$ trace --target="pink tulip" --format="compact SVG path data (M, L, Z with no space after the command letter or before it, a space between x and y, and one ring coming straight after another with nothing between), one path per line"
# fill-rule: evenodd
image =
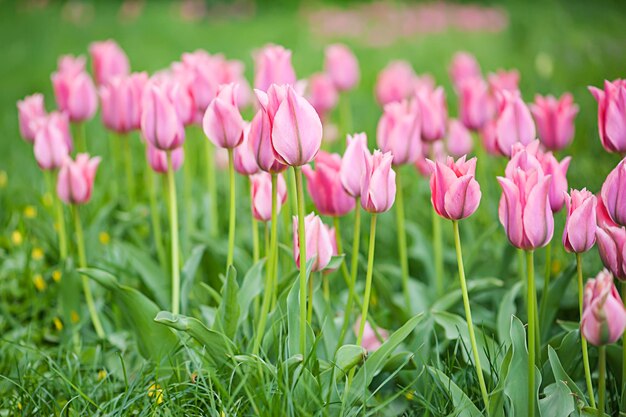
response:
M320 118L324 118L326 114L336 106L338 102L338 93L330 77L323 73L318 73L311 76L308 83L308 100L317 112Z
M348 194L341 185L340 175L340 171L342 160L338 154L330 154L321 150L315 159L315 170L306 164L302 169L307 179L307 189L319 214L336 217L345 215L353 209L355 205L355 201L353 197Z
M268 44L259 51L254 54L255 69L254 84L255 88L266 92L272 84L284 84L293 85L296 81L295 71L292 65L291 58L291 51L281 46L277 45Z
M204 114L207 108L217 93L220 82L219 77L215 76L219 74L219 58L209 55L206 51L198 50L192 53L186 53L182 55L182 63L174 64L173 67L174 77L178 79L184 79L188 81L182 85L186 85L191 96L196 109L197 121L201 121Z
M416 96L420 111L421 117L421 136L423 141L430 142L443 138L445 133L447 118L447 109L445 93L441 86L433 90L424 88L417 92Z
M167 152L160 150L148 143L146 143L146 157L151 168L157 173L164 174L168 172ZM173 171L178 171L184 161L184 152L182 146L171 151L172 167Z
M449 155L447 153L443 141L437 141L429 143L425 143L423 149L424 153L418 159L414 165L420 175L429 180L433 171L433 167L430 163L429 159L435 162L440 162L445 164Z
M133 130L139 130L141 123L141 116L144 87L148 81L147 73L136 73L128 76L115 77L100 88L102 119L104 125L108 129L118 133L127 133Z
M67 135L55 120L55 117L48 117L42 126L38 129L34 143L34 154L40 168L44 170L55 170L61 167L70 153L70 149L68 145Z
M614 343L622 336L626 327L626 312L618 291L613 281L613 276L605 269L599 273L595 279L589 279L585 285L583 309L583 314L580 327L582 335L592 344L598 346Z
M244 122L243 139L242 143L234 149L234 168L239 174L249 176L259 172L259 167L256 160L250 139L250 130L251 128L250 123Z
M375 150L373 154L365 153L365 171L363 177L361 188L361 204L364 209L371 213L381 213L389 210L395 201L396 190L395 173L391 166L394 157L388 152L383 154L380 150Z
M97 84L101 85L105 84L117 76L127 76L130 72L130 64L127 56L118 44L113 40L105 40L107 41L93 42L88 49L91 56L94 76Z
M75 161L68 157L65 160L59 172L57 184L57 193L60 199L67 204L85 204L90 200L94 183L97 168L100 162L100 157L90 158L87 153L77 154Z
M535 102L530 105L530 110L533 116L538 130L539 138L544 146L551 150L558 150L563 149L570 144L574 136L574 119L578 111L578 106L573 103L573 98L571 94L566 93L558 100L552 96L543 97L539 95L535 95Z
M243 131L244 123L237 104L236 94L238 85L232 84L221 86L218 95L212 101L207 109L203 119L203 130L208 139L215 145L222 148L231 149L235 148L240 145L243 140Z
M612 220L619 225L626 226L626 157L612 170L606 178L601 191L601 197L605 207Z
M572 189L570 195L566 195L565 204L566 204L567 214L563 237L563 244L567 252L582 253L591 249L595 243L596 239L596 230L597 226L596 217L596 211L597 199L592 193L583 188L581 191Z
M594 87L589 87L589 89L598 103L598 128L601 141L603 146L609 152L626 153L626 80L619 79L612 82L605 81L604 86L604 91Z
M462 84L467 80L482 78L480 66L475 57L470 53L462 51L455 53L449 68L449 73L455 88L459 89Z
M496 129L497 121L494 119L487 122L480 131L480 136L482 144L488 154L494 156L503 156L499 149L497 145Z
M414 82L416 78L416 74L410 64L405 61L392 61L379 73L375 88L376 99L381 106L397 101L401 101L410 97L414 91Z
M431 200L434 208L438 215L447 219L454 220L460 220L470 216L475 212L479 205L481 197L480 187L475 178L476 159L475 157L466 162L465 155L455 162L452 157L448 157L446 163L436 162L430 161L432 173L430 178Z
M491 89L494 94L498 92L506 91L511 92L515 92L519 90L519 82L520 76L518 71L516 69L508 71L500 69L496 73L492 73L488 74L488 82Z
M53 125L60 131L69 150L70 153L74 150L73 143L69 119L66 113L64 113L57 111L52 111L44 118L39 119L36 123L38 129L46 125L46 124Z
M51 75L55 97L59 110L66 112L72 122L81 122L91 118L95 114L97 107L97 93L91 77L84 70L84 61L79 58L73 60L69 57L65 57L59 63L59 70Z
M365 133L358 133L356 134L347 136L347 144L346 149L342 158L339 175L341 183L345 191L354 198L361 196L361 187L366 165L366 155L370 155L367 146L367 138Z
M463 124L469 129L477 131L484 127L486 123L490 120L492 116L487 85L482 78L470 78L463 81L458 85L459 105L459 117Z
M603 263L613 274L617 278L622 281L626 281L626 228L618 225L611 219L603 203L601 198L598 198L596 207L597 219L597 225L596 234L598 250Z
M335 87L339 91L347 91L353 89L358 83L360 76L359 65L355 55L348 47L342 44L334 44L328 46L325 51L325 56L324 69L332 81Z
M260 172L250 176L251 184L251 207L253 215L256 219L263 222L267 222L271 220L272 198L272 188L271 175L265 172ZM286 202L287 192L286 183L282 175L278 174L277 177L277 213L280 213L282 205Z
M372 352L378 349L382 344L369 322L365 322L361 345L364 348L369 352ZM386 341L388 339L389 335L387 330L381 328L377 328L378 333L382 339L382 341ZM358 335L359 330L361 323L361 316L359 316L355 322L353 330Z
M17 105L18 109L18 114L19 128L22 138L29 142L33 143L34 142L38 125L46 116L46 111L44 105L44 98L42 94L37 93L18 101Z
M271 142L271 124L269 116L267 112L262 109L257 112L250 125L250 142L257 165L263 171L271 173L278 173L286 170L288 166L279 161L276 157Z
M518 142L525 146L535 139L535 126L529 110L518 92L502 91L500 104L496 124L496 143L501 153L507 156L511 155L511 151L514 144Z
M86 60L85 56L80 56L64 55L59 58L57 64L57 72L62 73L73 75L77 75L80 73L85 72L86 68Z
M448 129L446 141L446 147L450 155L457 158L470 153L473 147L473 142L471 134L463 124L458 119L450 119L448 125Z
M158 149L166 151L172 150L182 146L185 138L185 133L183 125L171 101L168 99L166 91L160 86L153 84L146 88L143 99L141 121L141 130L143 135L150 144Z
M167 97L172 103L181 122L186 126L195 123L204 116L204 110L200 116L192 95L192 81L190 71L183 71L172 73L168 71L163 71L153 75L150 79L149 84L146 88L150 85L155 84L165 91Z
M330 229L322 222L321 218L313 213L305 217L306 249L306 262L314 259L311 269L312 272L322 271L328 265L333 255L333 247L331 237ZM301 264L299 246L298 219L297 216L293 216L293 237L294 257L297 267L300 268Z
M421 153L421 135L420 112L416 100L406 101L394 102L385 105L384 112L379 121L377 129L377 144L383 152L391 152L393 156L393 164L397 165L413 163L417 160Z

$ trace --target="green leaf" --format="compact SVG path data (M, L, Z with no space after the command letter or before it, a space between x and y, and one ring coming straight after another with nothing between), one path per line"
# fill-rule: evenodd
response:
M460 417L482 417L483 415L466 394L447 376L442 372L431 366L427 366L426 368L436 382L438 380L441 384L441 388L445 390L449 395L453 403L455 411L453 416Z
M569 376L564 369L556 352L551 346L548 346L548 354L549 360L555 380L565 382L566 386L571 393L576 396L579 401L583 401L586 406L588 403L586 397L578 386Z
M187 314L189 297L195 278L197 271L205 251L206 247L205 245L199 245L194 247L190 256L186 261L181 274L181 310L182 314Z
M433 311L445 311L460 304L462 297L462 291L458 288L452 291L449 291L435 302L431 307ZM493 289L498 287L502 287L503 283L502 281L496 278L484 278L480 279L469 280L467 283L468 292L473 292L488 289Z
M541 415L547 417L567 417L576 410L574 400L566 384L559 380L557 380L555 384L551 384L544 389L545 398L539 400L539 407Z
M335 356L335 366L339 369L335 371L335 378L347 375L348 371L363 361L367 356L367 350L361 346L349 344L340 347Z
M502 344L508 342L510 335L511 317L516 314L516 306L515 301L522 286L522 282L517 282L506 292L500 303L497 318L497 332L499 340Z
M265 264L265 259L262 259L251 267L247 272L238 293L238 300L240 313L239 316L239 324L243 323L248 318L250 307L253 303L253 300L260 294L263 287L263 268Z
M542 341L548 338L550 329L552 328L551 324L553 323L557 314L560 304L559 300L561 300L571 280L576 274L576 266L574 262L561 272L550 284L548 292L550 302L547 303L545 312L543 316L543 320L541 328Z
M97 269L82 269L78 271L89 277L114 294L114 299L128 320L136 335L139 349L143 357L152 359L158 362L175 349L178 344L178 340L171 330L155 324L153 318L159 312L159 307L137 290L120 284L113 275L105 271Z
M512 347L509 346L499 368L499 378L498 383L494 390L489 394L489 416L494 417L506 417L505 411L504 390L506 381L508 377L513 353Z
M168 277L154 260L147 255L146 251L141 250L130 244L120 242L115 243L120 247L120 251L131 266L139 275L144 285L148 288L159 307L164 308L169 307L170 303L170 281Z
M342 255L336 255L331 257L331 259L325 269L328 270L335 270L339 268L344 260L345 256L345 254L340 254Z
M221 303L217 312L215 323L215 330L221 331L233 341L237 330L240 310L240 306L238 302L238 291L239 289L236 277L237 274L235 269L232 265L228 267L227 274L222 291Z

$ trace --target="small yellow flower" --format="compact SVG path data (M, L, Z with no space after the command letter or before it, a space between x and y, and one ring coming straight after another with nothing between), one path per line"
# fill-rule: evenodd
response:
M155 400L157 404L161 404L163 401L163 391L160 386L159 384L152 384L148 389L148 396L151 397L155 396Z
M23 240L22 234L18 231L16 230L12 232L11 236L11 240L14 246L18 246L22 244Z
M374 294L372 294L370 299L370 303L373 307L377 305L377 300L378 302L376 295Z
M405 397L408 401L412 401L414 399L414 395L413 392L410 391L405 393Z
M30 206L26 206L24 210L24 215L25 217L30 219L38 217L37 216L37 208L33 206L29 205Z
M80 318L78 313L74 310L72 310L70 314L70 318L73 324L74 322L74 324L78 323Z
M102 245L108 245L110 242L110 236L107 232L103 231L99 233L99 240Z
M61 320L57 317L56 317L54 318L53 319L53 323L57 331L59 331L63 330L63 324Z
M0 189L5 188L8 183L8 176L5 170L0 170Z
M559 259L553 259L553 261L551 263L551 273L554 275L558 274L561 270L562 265Z
M44 194L42 198L43 205L47 207L51 207L53 203L53 198L51 193L49 192L44 193Z
M20 410L22 410L22 406L21 402L18 402L17 405L18 410L22 411Z
M34 247L31 253L31 257L34 261L38 261L44 258L44 254L43 250L39 247Z
M36 288L39 292L43 292L46 288L47 287L46 283L41 274L36 274L33 278L33 282Z
M60 270L54 270L52 273L52 278L56 283L60 282L61 278L62 278L62 274Z
M103 369L102 369L98 371L97 378L98 381L101 381L107 377L107 371Z

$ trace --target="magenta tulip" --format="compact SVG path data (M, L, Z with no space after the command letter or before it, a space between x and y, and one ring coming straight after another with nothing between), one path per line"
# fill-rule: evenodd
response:
M571 157L565 157L559 163L551 152L542 153L540 150L538 157L545 175L550 175L552 178L549 194L550 205L553 212L555 213L561 210L565 202L565 196L568 188L567 173L569 165L571 161Z
M601 193L601 197L605 207L612 220L619 225L626 226L626 157L612 170L606 178L602 187Z
M392 61L379 73L375 88L375 93L378 103L382 106L395 101L401 101L408 98L413 94L416 75L413 69L409 63L405 61Z
M264 47L259 51L254 54L255 69L254 80L254 88L264 91L267 91L272 84L282 85L283 84L293 85L296 81L295 71L292 65L291 58L291 51L286 49L282 46L269 44Z
M600 346L616 342L623 334L626 327L626 310L615 285L613 280L613 276L605 269L599 273L595 279L589 279L585 285L583 311L580 328L583 335L593 345Z
M328 265L333 255L333 247L331 237L330 229L322 222L321 218L313 213L305 217L306 249L306 262L314 259L311 269L312 272L322 271ZM300 268L301 263L299 246L298 219L296 215L293 218L293 245L294 257L297 267Z
M97 93L93 82L89 75L84 71L84 61L77 59L73 61L66 56L65 60L60 61L58 71L52 74L51 78L52 80L54 93L59 110L66 112L72 122L81 122L91 118L95 114L97 107Z
M168 98L165 90L160 86L153 84L146 88L143 99L141 121L141 130L143 135L150 144L158 149L166 151L172 150L182 146L185 138L185 134L184 127L172 103Z
M596 211L597 199L592 193L583 188L581 191L572 189L569 195L566 194L565 202L567 211L566 221L563 236L563 244L567 252L582 253L591 249L596 241L596 230L597 226L596 215Z
M329 76L323 73L318 73L311 76L308 81L308 100L317 112L320 118L324 119L327 113L333 109L337 104L339 98L337 90Z
M271 175L266 172L260 172L250 176L251 184L251 207L254 218L263 222L267 222L271 220L271 214L272 186ZM280 213L282 205L286 202L287 192L286 183L282 175L278 174L277 177L277 213Z
M417 160L421 153L421 136L420 113L417 102L414 100L407 101L405 100L401 102L393 102L385 105L384 112L379 121L377 128L377 144L383 152L391 152L393 156L393 164L397 165L413 163Z
M346 149L342 158L339 175L341 183L345 191L354 198L361 196L361 188L363 177L365 173L366 155L370 155L367 146L367 138L365 133L358 133L356 134L347 136L347 144Z
M477 131L484 127L487 122L491 119L492 114L487 84L482 78L469 78L460 83L457 89L459 97L459 117L463 124L469 129Z
M148 81L147 73L136 73L128 76L115 77L100 88L101 105L102 115L102 121L106 128L117 133L127 133L133 130L138 130L141 125L141 117L144 88Z
M596 234L598 250L603 263L613 274L616 278L622 281L626 281L626 228L615 223L611 218L600 197L598 198L596 210L597 216L597 225Z
M338 91L347 91L353 89L359 81L360 76L359 65L355 55L348 47L342 44L334 44L328 46L325 50L325 58L324 67L325 71Z
M383 154L380 150L375 150L373 154L365 153L365 168L361 188L361 204L364 209L371 213L381 213L389 210L395 201L396 191L395 172L392 168L393 155L389 152Z
M263 171L271 173L278 173L286 170L288 166L279 161L275 155L271 140L271 124L269 114L262 109L257 112L250 125L250 145L252 148L255 159L259 168Z
M471 53L461 51L456 53L455 54L449 68L449 74L456 89L458 90L462 84L469 80L482 78L480 66L475 57Z
M105 84L117 76L127 76L130 72L130 64L127 56L120 46L113 40L105 40L107 41L94 42L90 44L89 51L92 61L93 72L96 83L99 85Z
M148 143L146 143L146 158L152 170L160 174L166 174L168 171L167 152L160 150ZM184 152L182 146L171 151L171 158L172 168L174 171L178 171L184 161Z
M470 153L473 147L473 140L470 132L458 119L450 119L448 125L446 141L446 147L449 154L457 158Z
M500 102L496 124L496 143L501 153L507 156L511 155L512 148L515 143L520 143L526 145L535 139L535 126L529 110L518 92L501 91Z
M17 104L18 110L18 114L19 128L22 138L29 142L33 143L37 132L38 125L46 116L46 111L44 105L44 98L42 94L38 93L26 97L22 100L19 100Z
M38 130L35 138L34 147L34 154L39 167L44 170L55 170L61 167L69 156L70 150L68 143L67 134L56 122L54 117L49 117Z
M460 220L470 216L475 212L479 205L481 197L480 187L478 183L475 179L476 157L466 161L465 155L455 162L452 157L448 157L446 163L436 162L430 161L432 174L430 178L431 200L434 208L438 215L447 219L454 220Z
M490 88L494 94L498 92L508 91L509 92L517 92L519 89L519 84L520 76L518 71L516 69L508 71L500 69L495 73L489 73L487 77Z
M60 199L67 204L85 204L90 200L93 188L97 168L100 162L100 157L90 158L88 154L83 153L77 155L75 161L68 157L65 160L59 172L57 183L57 193Z
M421 118L421 135L423 141L430 142L435 141L444 137L445 133L448 114L445 96L445 93L442 87L438 87L433 90L425 88L419 90L416 95L418 105L420 110Z
M234 167L237 172L242 175L249 176L259 172L259 167L257 163L250 139L250 131L251 127L250 123L244 122L243 137L242 143L234 149Z
M240 145L243 140L243 134L244 122L239 110L236 97L237 91L237 85L233 84L229 84L221 86L217 96L211 102L205 113L203 120L203 129L206 136L216 146L227 149L233 149Z
M612 82L605 81L603 90L593 87L588 88L598 103L598 125L599 135L603 146L609 152L626 153L626 80L619 79Z
M307 179L307 189L319 214L336 217L345 215L353 209L355 205L355 201L353 197L348 194L341 185L340 172L342 160L338 154L330 154L321 150L315 159L315 170L306 164L302 169Z
M536 94L534 103L530 105L530 110L534 118L537 127L539 138L544 146L550 150L561 150L568 146L571 142L574 136L574 119L578 112L578 106L574 104L572 94L566 93L561 96L558 100L551 95L544 97Z

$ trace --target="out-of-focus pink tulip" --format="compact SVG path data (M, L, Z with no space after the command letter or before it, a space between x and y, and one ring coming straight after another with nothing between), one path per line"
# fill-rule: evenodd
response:
M234 149L234 168L239 174L249 176L259 172L259 167L256 160L250 139L250 130L251 128L250 123L244 122L243 139L242 143Z
M429 180L433 171L433 167L430 163L429 160L437 162L446 163L448 156L443 141L437 141L424 144L423 153L414 164L419 174Z
M97 94L95 86L91 78L84 70L84 60L77 59L73 61L70 57L66 57L59 62L59 70L53 73L51 77L56 101L59 110L66 112L72 122L80 122L91 118L95 114L97 107Z
M271 124L269 116L267 112L262 109L257 112L251 123L249 135L250 144L257 164L262 171L273 173L278 173L286 170L288 166L279 161L276 157L272 146L271 137Z
M291 51L281 46L270 44L264 47L259 51L254 54L255 69L254 84L255 88L266 92L272 84L276 84L280 85L285 84L293 85L296 81L295 71L292 65L291 58Z
M331 238L330 229L322 222L321 218L313 213L305 217L306 251L306 262L314 259L311 271L315 272L323 270L329 263L333 254L333 247ZM298 219L296 215L293 218L293 236L294 258L299 269L301 265L299 246Z
M395 201L396 191L395 172L392 167L393 156L388 152L383 154L380 150L375 150L373 154L365 153L365 171L363 177L361 188L361 206L367 211L371 213L381 213L389 210Z
M192 98L196 109L197 121L200 121L210 103L217 94L220 81L219 76L219 59L202 50L198 50L192 53L186 53L182 55L182 63L174 64L172 68L174 73L174 78L187 80L186 85Z
M598 250L603 263L613 274L617 278L622 281L626 281L626 228L615 223L611 218L600 197L598 198L596 207L597 221L597 225L596 234Z
M416 93L417 102L419 106L421 118L421 135L423 141L430 142L435 141L444 137L445 133L447 118L447 109L445 93L442 87L438 87L434 90L426 89L422 89Z
M414 95L419 93L420 91L425 90L429 92L434 90L436 86L435 80L432 75L425 73L427 74L415 75L413 82L413 87Z
M574 104L572 94L566 93L558 100L554 97L550 95L545 97L538 95L535 96L535 102L530 105L530 110L534 118L537 127L539 138L544 146L548 149L553 150L558 150L563 149L570 144L574 136L574 119L578 111L578 106Z
M146 157L151 168L157 173L164 174L168 172L167 152L160 150L148 143L146 143ZM171 151L172 165L173 171L178 171L184 161L184 151L182 146Z
M585 252L592 248L596 240L596 230L597 226L596 215L596 211L597 199L592 193L583 188L581 191L572 189L570 194L566 196L565 202L567 211L566 222L563 235L563 244L567 252L581 253Z
M127 56L120 46L113 40L105 40L107 41L94 42L89 45L89 52L91 57L94 77L97 84L101 85L105 84L117 76L127 76L130 72L130 64Z
M480 204L481 194L480 187L475 178L476 159L475 157L466 162L465 155L455 162L452 157L448 157L446 163L436 162L429 161L431 166L432 174L430 178L431 201L436 212L442 217L452 220L460 220L470 216L474 213Z
M183 125L171 101L168 99L166 91L160 86L153 84L145 89L142 106L141 127L142 134L150 144L158 149L166 151L172 150L182 146L185 138L185 133Z
M487 85L482 78L469 78L460 83L457 89L459 97L459 117L463 124L469 129L477 131L484 127L486 123L490 120L492 116Z
M64 55L60 56L57 62L57 72L64 73L72 75L76 75L82 72L85 72L86 66L86 60L85 56L80 56Z
M583 314L580 327L582 335L592 344L598 346L614 343L622 336L626 327L626 312L618 291L613 281L613 276L605 269L599 273L595 279L589 279L586 284L584 293Z
M408 98L413 94L416 75L413 69L409 63L405 61L392 61L379 73L375 88L376 99L381 106L397 101L401 101Z
M511 155L513 145L518 142L525 146L535 139L535 126L529 110L519 94L506 91L502 91L500 104L496 124L496 143L501 153L507 156Z
M377 144L383 152L391 152L393 156L393 164L397 165L413 163L417 160L421 153L421 136L420 113L418 105L415 100L405 101L399 102L393 102L385 105L384 112L379 121L377 128Z
M147 73L136 73L128 76L115 77L100 88L101 107L103 124L109 129L118 133L127 133L133 130L139 129L141 124L141 116L144 88L148 80Z
M589 87L590 91L598 103L598 128L601 141L603 146L609 152L626 153L626 80L619 79L612 82L605 81L604 86L604 91L595 87Z
M330 154L321 150L315 159L315 170L306 164L302 169L307 179L307 189L319 214L336 217L345 215L353 209L355 205L355 201L353 197L348 194L341 185L340 171L342 160L338 154Z
M446 141L446 147L450 155L458 158L471 152L473 147L473 142L471 134L467 128L457 119L449 119Z
M218 94L208 107L203 120L203 129L206 136L212 143L221 148L232 149L240 145L243 140L243 132L244 122L238 108L236 99L237 85L233 84L228 84L221 87Z
M359 133L347 136L347 144L346 149L342 158L339 175L341 183L345 191L350 195L356 198L361 196L361 187L365 170L366 158L369 153L367 146L367 137L365 133Z
M199 117L199 112L194 101L192 93L192 74L188 71L171 72L167 70L156 73L151 77L147 86L154 84L158 85L165 93L167 97L173 105L181 122L186 126L196 122ZM203 110L201 118L203 117L205 112Z
M54 125L61 133L66 143L69 152L73 152L73 143L70 126L69 118L66 113L64 113L57 111L51 111L45 118L39 119L39 121L35 123L38 129L48 124Z
M378 349L382 344L369 322L365 322L361 345L364 348L369 352L372 352ZM383 342L387 340L389 336L388 331L378 327L377 331ZM361 323L361 316L359 316L355 322L353 330L358 335L359 330Z
M626 226L626 159L623 159L609 174L606 178L601 191L601 197L605 207L612 220L619 225Z
M480 65L479 64L474 56L467 52L461 51L455 53L449 68L449 74L452 80L453 85L458 89L466 80L482 78Z
M480 136L482 144L488 154L494 156L503 156L499 149L497 145L496 130L496 120L494 119L487 122L480 131Z
M35 138L34 147L34 154L39 167L44 170L56 170L62 166L69 154L70 150L68 143L66 134L56 122L54 118L49 117L38 130Z
M328 46L325 50L325 56L324 69L332 81L335 87L339 91L345 91L353 89L359 81L360 76L359 65L355 55L346 45L340 44L334 44Z
M271 220L272 198L272 191L271 174L264 172L260 172L250 176L251 184L251 207L253 215L258 221L266 222ZM287 190L285 180L281 174L277 174L277 213L280 213L281 207L285 203L287 196Z
M500 69L495 73L491 73L487 76L489 85L493 93L502 92L502 91L515 92L519 90L519 84L520 76L518 71L514 69L509 71L504 70Z
M44 105L44 98L42 94L38 93L26 97L22 100L19 100L17 104L18 110L18 116L19 128L22 138L29 142L34 142L37 131L38 124L46 117L46 111Z
M324 73L316 73L309 78L308 85L308 100L317 112L321 119L325 118L325 115L337 105L338 99L338 93L330 77Z
M87 203L91 197L97 168L100 162L100 157L90 158L87 153L77 154L75 161L68 157L66 158L59 172L57 183L57 194L62 201L67 204L74 204L78 205Z

